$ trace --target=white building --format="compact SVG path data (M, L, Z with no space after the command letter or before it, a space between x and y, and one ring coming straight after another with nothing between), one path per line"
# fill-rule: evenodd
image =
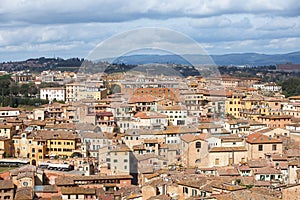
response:
M172 124L176 126L181 125L187 125L187 121L186 123L187 117L187 110L185 106L175 105L174 106L170 106L158 107L158 112L159 112L168 116L168 119Z
M155 129L161 129L164 127L168 126L168 119L167 115L164 115L154 111L152 112L139 112L133 116L133 119L135 127L133 128L138 128Z
M55 100L60 101L65 101L65 89L62 87L56 87L54 88L41 88L40 91L40 98L43 99L51 101Z
M6 107L1 107L0 110L0 118L9 117L16 117L20 115L20 110L18 108Z
M280 92L282 88L275 83L273 82L269 83L265 83L253 84L253 88L262 90L263 91L279 92Z

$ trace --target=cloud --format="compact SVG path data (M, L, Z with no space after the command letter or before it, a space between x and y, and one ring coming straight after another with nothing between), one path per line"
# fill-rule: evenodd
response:
M167 1L159 0L142 1L138 0L123 1L119 0L88 0L84 1L78 0L2 0L0 7L0 50L2 59L9 60L16 58L30 56L42 56L49 55L85 57L97 44L116 34L139 28L148 27L167 28L187 35L202 45L209 53L250 52L258 52L269 53L281 51L286 52L299 50L300 26L300 4L295 0L257 0L242 2L238 0L192 0L188 2L180 0ZM142 42L147 36L140 35L134 42ZM178 43L183 42L178 39ZM278 45L276 48L276 40Z
M287 16L299 15L300 6L296 0L277 1L271 0L259 0L247 1L242 3L238 0L192 0L188 2L180 0L169 1L157 0L146 1L134 0L127 1L121 0L112 0L108 1L104 0L87 0L83 2L80 0L23 0L2 0L0 11L1 21L19 21L29 23L45 24L54 23L67 23L100 22L118 22L135 20L140 18L159 19L167 19L177 17L186 17L197 18L213 16L220 16L226 14L237 14L246 13L265 14Z

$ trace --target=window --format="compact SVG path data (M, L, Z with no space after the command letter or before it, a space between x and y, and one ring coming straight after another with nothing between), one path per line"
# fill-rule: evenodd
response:
M275 151L277 150L277 145L275 144L272 145L272 150Z
M215 165L219 165L219 158L216 158L215 161Z
M196 148L201 148L201 142L196 142Z
M183 193L188 194L188 188L187 187L183 187Z
M117 163L119 161L116 159L114 159L114 163Z
M263 145L259 145L258 147L258 151L263 151Z

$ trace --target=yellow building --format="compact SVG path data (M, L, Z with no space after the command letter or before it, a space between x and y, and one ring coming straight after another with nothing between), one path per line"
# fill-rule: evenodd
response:
M14 133L15 135L16 129L15 131L15 126L14 126L10 124L9 124L4 123L0 124L0 137L2 137L11 138Z
M52 156L64 156L69 157L79 148L80 140L77 135L78 134L71 132L73 131L48 131L42 130L37 132L37 134L36 139L43 140L45 140L47 146L46 150L46 154L51 157Z
M262 115L266 115L270 112L270 108L265 100L265 98L264 96L256 95L250 95L252 96L247 96L247 97L242 99L241 102L242 107L241 114L242 117L253 120L257 120L257 116L258 117Z
M105 88L87 88L86 90L82 90L78 92L78 96L80 100L83 99L100 100L104 98L106 98L107 94L107 89Z
M13 154L15 157L22 158L29 158L30 156L30 146L32 143L32 138L31 133L27 132L23 132L23 133L16 135L15 134L12 138L13 148Z
M47 146L47 141L42 139L41 139L38 138L33 140L29 150L30 152L30 162L32 165L36 165L40 162L44 162L43 161L45 158Z
M79 142L77 138L77 134L73 134L72 132L66 131L54 131L38 130L40 131L24 132L18 135L13 136L12 144L13 145L10 151L13 156L20 158L29 158L31 164L35 165L43 161L45 157L49 157L50 155L55 156L71 156L73 152L77 149L77 146ZM4 151L8 153L8 150ZM0 148L1 150L1 143Z
M235 117L236 118L240 118L241 116L242 106L241 101L243 97L243 95L241 94L233 93L231 94L233 95L227 96L225 104L226 113L231 115Z

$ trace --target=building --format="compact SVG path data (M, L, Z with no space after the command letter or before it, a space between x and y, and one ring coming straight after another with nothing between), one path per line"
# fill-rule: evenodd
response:
M35 140L40 139L38 140L43 140L47 141L47 146L46 153L49 157L60 156L65 157L69 157L75 152L79 152L80 154L81 150L79 148L80 140L77 135L77 134L71 131L57 131L39 130L41 131L37 131L37 133L35 137Z
M15 185L14 185L12 180L0 180L0 199L14 199L15 187Z
M78 101L79 99L79 91L80 91L84 90L85 86L83 83L74 82L76 83L72 83L66 84L66 102L71 102Z
M104 86L103 85L99 85L99 83L92 84L89 82L76 82L72 83L66 84L66 102L72 102L79 101L84 99L95 100L100 100L107 97L107 89L102 87Z
M168 117L167 115L152 111L153 112L139 112L135 114L132 118L134 121L135 127L133 128L138 128L157 129L162 129L167 126L168 126Z
M110 162L108 162L109 167L111 170L112 174L125 175L129 175L130 173L130 165L131 163L130 158L130 154L131 150L129 149L127 145L123 144L118 144L120 145L112 146L112 147L110 151Z
M0 118L14 117L18 117L19 116L21 112L20 113L20 109L16 108L8 107L0 107Z
M283 143L282 139L279 139L261 134L262 133L254 133L247 136L246 141L247 148L248 152L248 158L250 159L265 158L266 155L275 153L282 154L283 152Z
M184 166L189 167L201 166L206 164L207 163L208 153L208 145L206 141L205 140L207 135L205 134L195 135L189 134L185 134L180 137L181 141L180 148L181 161Z
M232 93L232 95L228 96L226 99L225 106L226 110L226 114L229 114L235 117L236 118L240 118L241 116L241 112L240 112L242 109L241 98L242 100L243 96L242 94Z
M11 139L14 134L16 134L16 127L11 124L4 123L0 123L0 137L3 137Z
M65 98L65 89L62 87L55 87L57 88L53 87L55 88L41 88L40 91L40 98L43 99L51 101L49 102L58 101L63 101L67 100Z
M267 125L268 127L275 128L284 128L289 124L291 123L291 119L292 117L288 115L268 115L264 116L259 116L257 117L258 121L263 123Z
M187 110L185 106L173 105L175 106L168 106L158 107L158 112L160 112L160 113L168 116L168 118L169 122L175 126L186 125L187 125Z

